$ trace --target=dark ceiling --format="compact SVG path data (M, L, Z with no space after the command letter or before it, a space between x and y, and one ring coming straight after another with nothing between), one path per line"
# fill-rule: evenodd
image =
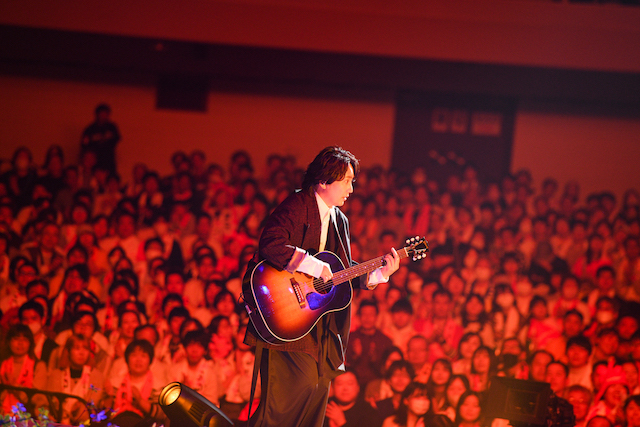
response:
M541 68L487 64L432 61L401 58L245 47L118 36L7 26L0 26L0 39L6 41L0 45L0 73L72 80L111 82L126 84L154 85L164 76L206 79L213 90L283 93L293 95L326 97L393 98L399 92L414 91L503 97L515 100L547 100L559 103L591 104L622 111L640 111L640 74Z

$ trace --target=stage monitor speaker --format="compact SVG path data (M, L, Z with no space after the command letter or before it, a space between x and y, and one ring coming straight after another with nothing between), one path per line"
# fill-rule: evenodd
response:
M551 393L550 385L548 383L500 377L492 377L489 391L487 395L485 413L488 419L499 418L508 419L512 425L545 425L548 417L548 406Z

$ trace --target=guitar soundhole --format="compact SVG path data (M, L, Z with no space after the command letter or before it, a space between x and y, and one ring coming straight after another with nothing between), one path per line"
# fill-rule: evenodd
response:
M333 281L331 280L325 283L322 279L314 279L313 284L315 290L320 294L326 294L330 292L333 286Z

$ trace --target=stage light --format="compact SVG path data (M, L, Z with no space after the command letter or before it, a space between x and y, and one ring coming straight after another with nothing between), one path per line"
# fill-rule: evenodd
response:
M233 426L232 421L215 405L194 390L178 382L173 382L164 387L159 397L159 403L162 409L173 425L177 425L183 427L212 427Z

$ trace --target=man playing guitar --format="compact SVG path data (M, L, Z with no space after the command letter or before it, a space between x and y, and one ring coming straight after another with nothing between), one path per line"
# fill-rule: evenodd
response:
M262 261L286 274L293 274L287 295L297 293L296 309L309 310L324 303L322 291L308 293L304 291L301 277L310 277L316 290L324 284L330 289L336 271L331 269L331 264L313 256L316 252L331 251L347 268L355 265L351 258L348 218L339 210L353 191L353 184L359 171L359 161L348 151L334 146L323 149L308 166L301 191L293 193L276 208L266 221L253 262L248 266L243 293L252 322L247 329L244 343L257 346L256 362L261 357L261 401L249 424L253 426L310 426L318 427L323 425L330 383L344 368L344 358L350 326L350 310L351 288L348 289L346 306L339 305L316 320L302 337L292 339L282 338L282 334L269 334L273 328L263 327L259 330L257 320L269 314L254 315L264 301L276 304L284 295L268 289L268 283L248 289L246 284L255 280ZM379 283L388 281L388 277L398 269L400 257L394 248L390 253L378 260L379 268L363 270L363 275L351 281L353 286L372 290ZM285 321L280 321L281 329L288 330Z

